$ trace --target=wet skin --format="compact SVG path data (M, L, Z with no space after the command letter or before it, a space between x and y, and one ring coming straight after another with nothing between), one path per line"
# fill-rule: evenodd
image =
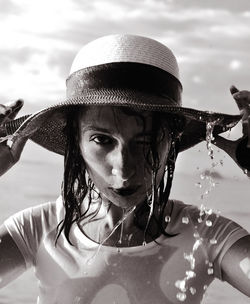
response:
M89 175L102 196L103 204L110 207L109 215L115 222L122 217L122 212L127 209L145 202L147 197L147 193L151 193L152 171L145 157L145 153L149 148L152 135L152 119L149 112L143 113L145 126L139 117L128 114L118 108L110 107L91 107L81 113L79 120L80 136L80 149ZM169 148L169 138L166 131L166 137L159 143L158 150L160 167L158 171L156 180L158 185L163 176ZM127 226L132 225L132 221L127 220Z

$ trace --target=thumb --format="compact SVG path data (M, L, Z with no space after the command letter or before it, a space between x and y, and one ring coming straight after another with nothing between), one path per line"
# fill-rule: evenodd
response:
M230 91L232 95L233 95L238 92L240 91L236 88L237 87L233 85L230 87Z

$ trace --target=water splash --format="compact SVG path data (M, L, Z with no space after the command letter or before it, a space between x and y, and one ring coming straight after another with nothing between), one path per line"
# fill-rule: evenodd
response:
M206 146L208 151L208 155L209 155L211 159L214 159L214 151L212 145L212 141L215 139L213 135L214 126L217 124L218 120L216 120L212 122L207 122L206 125Z

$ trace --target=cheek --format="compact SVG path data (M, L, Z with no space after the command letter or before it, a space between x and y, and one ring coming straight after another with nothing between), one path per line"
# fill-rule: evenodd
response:
M106 156L106 154L102 151L95 149L92 144L87 143L85 144L80 144L80 150L83 158L86 165L87 170L93 181L94 181L101 178L101 177L106 178L108 177L110 171L111 171L106 161L105 162Z

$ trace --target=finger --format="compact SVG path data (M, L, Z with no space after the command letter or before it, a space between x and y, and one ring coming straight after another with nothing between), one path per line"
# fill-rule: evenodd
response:
M17 114L23 106L24 103L23 100L20 99L16 101L11 103L7 104L8 108L12 109L11 110L11 112L8 116L8 119L11 120L15 118Z
M250 91L244 90L242 91L240 91L233 94L233 98L234 98L237 104L240 111L243 110L248 110L249 112L250 96Z
M11 112L12 112L10 108L8 108L4 105L0 104L0 125L1 125L7 121L8 117L8 114L9 116Z
M240 91L233 85L230 87L230 91L232 95Z

